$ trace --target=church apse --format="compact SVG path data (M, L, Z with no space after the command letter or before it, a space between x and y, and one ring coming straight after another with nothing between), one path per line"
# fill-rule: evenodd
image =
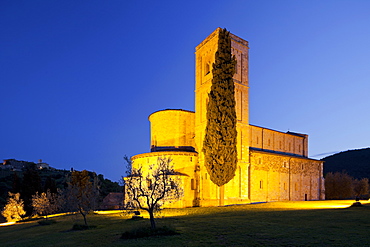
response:
M195 152L194 129L194 112L190 111L182 110L166 109L168 110L163 110L152 113L149 117L150 124L151 128L151 152L170 151L184 151Z

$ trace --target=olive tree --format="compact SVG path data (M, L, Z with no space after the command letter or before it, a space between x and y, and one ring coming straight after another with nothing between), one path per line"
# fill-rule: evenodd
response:
M47 192L43 192L39 194L38 192L34 195L32 197L32 208L33 206L35 212L41 215L46 215L46 217L51 214L57 212L60 207L59 196L57 193L51 193L50 190L45 191Z
M130 159L129 160L126 156L125 159L128 164L128 175L123 179L125 184L125 205L127 209L139 209L147 211L150 217L150 221L152 229L156 228L154 213L162 207L164 203L170 203L179 199L183 196L183 190L181 186L179 176L184 174L176 172L171 164L171 158L167 157L159 157L156 164L151 165L144 171L143 166L132 166Z
M14 193L8 192L9 196L7 200L7 204L5 206L3 212L2 210L2 215L5 217L8 222L15 222L21 219L23 215L27 214L26 213L24 209L24 203L22 199L20 197L20 193Z

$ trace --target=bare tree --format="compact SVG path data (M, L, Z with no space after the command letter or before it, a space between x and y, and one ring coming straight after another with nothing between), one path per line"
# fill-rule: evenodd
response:
M170 157L159 157L156 164L150 165L145 173L142 166L135 168L133 168L138 166L132 166L131 162L126 156L125 159L129 166L128 175L124 178L125 184L125 204L128 209L141 209L147 211L150 217L150 221L152 229L156 228L156 225L154 217L154 213L162 207L164 203L170 203L179 199L183 196L183 190L180 184L179 175L183 175L183 174L176 172L170 164L172 160Z
M5 206L4 210L2 211L2 215L5 217L8 222L15 222L21 219L22 216L26 214L25 210L24 209L24 203L22 199L20 199L20 193L13 193L9 192L9 198L7 199L7 203Z
M368 178L363 178L360 180L356 179L353 181L354 185L353 186L353 190L355 194L356 200L358 200L361 196L366 195L369 193L369 182Z

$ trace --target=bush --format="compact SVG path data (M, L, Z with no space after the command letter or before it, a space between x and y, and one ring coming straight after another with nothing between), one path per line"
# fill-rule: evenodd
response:
M174 229L173 229L166 226L162 227L158 227L154 229L153 229L150 227L143 227L134 229L130 231L127 231L122 234L121 239L134 239L147 237L158 236L165 236L178 235L179 233Z
M127 219L128 221L133 220L141 220L145 219L141 216L135 216L137 215L130 217L132 218Z

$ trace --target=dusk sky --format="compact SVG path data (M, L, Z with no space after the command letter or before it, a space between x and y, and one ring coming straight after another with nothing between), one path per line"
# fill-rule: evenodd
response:
M261 126L285 132L290 131L309 134L309 156L318 159L335 152L370 147L370 1L311 0L307 1L191 1L48 1L24 1L2 0L0 4L0 110L1 116L0 159L15 159L36 162L40 159L58 169L92 170L116 182L125 174L123 155L133 155L150 151L149 116L152 112L168 108L194 110L195 58L195 47L219 26L226 29L249 42L250 124Z

